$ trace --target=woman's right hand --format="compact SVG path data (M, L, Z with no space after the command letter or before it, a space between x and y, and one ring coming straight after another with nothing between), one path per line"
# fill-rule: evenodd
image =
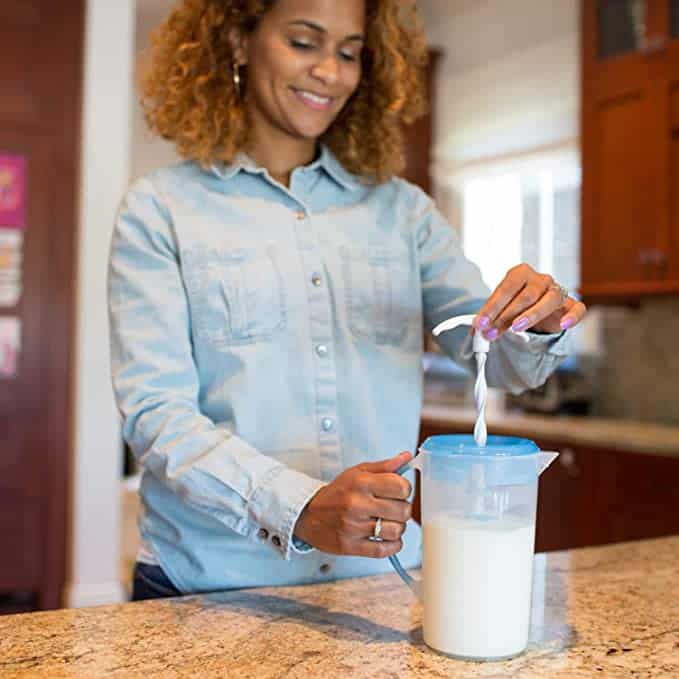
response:
M363 463L346 470L330 483L319 490L303 510L293 533L300 539L321 551L336 554L377 558L383 558L396 554L402 547L401 537L411 516L411 504L406 501L411 491L409 482L394 472L412 458L411 453L405 452L390 459L373 463ZM370 540L374 533L377 518L382 518L381 542Z

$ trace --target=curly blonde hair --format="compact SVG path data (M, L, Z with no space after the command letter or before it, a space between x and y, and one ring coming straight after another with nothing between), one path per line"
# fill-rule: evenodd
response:
M141 100L147 123L153 132L174 143L180 155L206 166L218 161L229 162L247 142L248 124L245 107L235 89L233 79L234 55L228 33L235 27L243 34L252 33L261 18L274 4L276 0L183 0L153 34L149 59L141 73ZM382 183L404 168L402 125L411 123L426 111L423 70L428 60L425 37L412 0L366 0L366 42L362 57L362 78L355 93L321 139L335 154L346 169L368 181Z

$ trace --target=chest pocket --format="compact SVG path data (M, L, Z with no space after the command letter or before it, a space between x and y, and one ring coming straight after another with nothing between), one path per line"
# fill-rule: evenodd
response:
M346 288L347 310L349 325L355 336L365 338L380 344L400 345L412 324L414 311L412 301L414 290L411 283L411 273L406 251L402 253L393 250L378 248L354 249L345 247L341 251Z
M283 283L277 263L275 246L270 245L262 248L244 248L225 251L205 248L195 248L183 254L183 264L195 335L201 340L209 343L218 348L236 344L246 344L270 339L286 325L285 304Z

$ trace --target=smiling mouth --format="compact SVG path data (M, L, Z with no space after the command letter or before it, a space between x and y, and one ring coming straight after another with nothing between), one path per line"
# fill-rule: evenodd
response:
M317 111L325 111L329 110L333 102L333 97L320 96L305 90L301 90L292 88L297 98L310 108Z

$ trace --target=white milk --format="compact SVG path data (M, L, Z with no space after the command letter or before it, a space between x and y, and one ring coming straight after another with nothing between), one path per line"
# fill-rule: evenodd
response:
M429 646L444 653L471 658L500 658L520 653L526 647L529 629L535 525L508 518L496 521L481 521L440 516L424 523L423 577L424 581L424 640Z

